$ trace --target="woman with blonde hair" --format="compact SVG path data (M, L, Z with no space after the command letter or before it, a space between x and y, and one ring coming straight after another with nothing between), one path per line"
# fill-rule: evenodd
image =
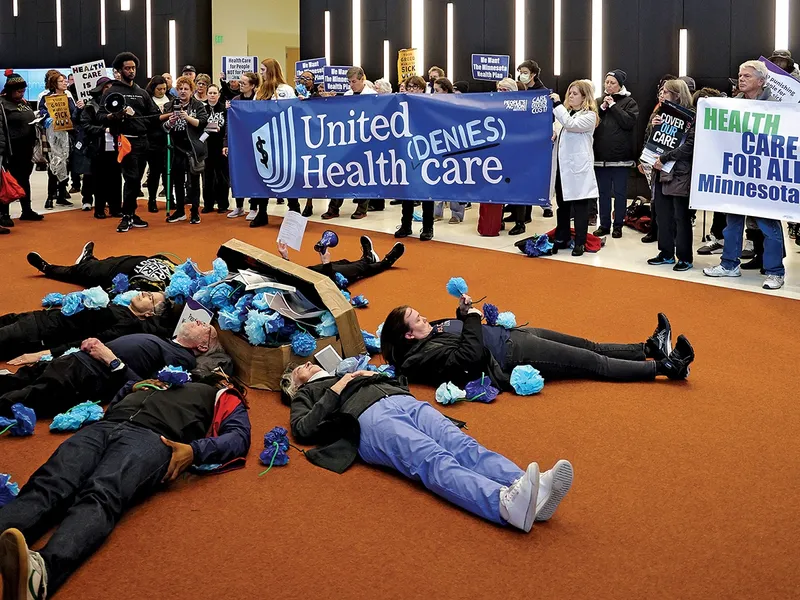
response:
M568 248L571 240L570 221L574 209L575 237L572 256L583 256L588 232L590 202L596 201L599 194L594 169L593 134L599 122L596 102L591 84L583 80L572 82L567 90L566 107L561 101L557 93L550 94L554 104L554 117L564 128L559 132L556 142L558 158L556 176L557 226L555 234L554 251Z

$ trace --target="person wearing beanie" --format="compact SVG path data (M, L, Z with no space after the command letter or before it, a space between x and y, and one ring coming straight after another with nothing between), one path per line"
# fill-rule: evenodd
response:
M696 83L693 77L686 76L682 76L678 78L686 84L691 94L694 94L696 91Z
M19 200L22 210L20 221L41 221L43 217L31 209L31 199L30 177L33 169L32 157L37 138L37 131L35 126L31 124L36 115L25 100L27 84L23 77L9 69L5 72L6 82L0 94L0 135L4 141L0 146L0 158L4 167L14 177L25 192L25 196ZM0 203L0 233L7 233L14 224L10 217L8 204Z
M116 230L121 233L127 232L132 228L145 228L149 225L136 214L138 198L141 192L141 181L146 163L148 146L148 134L159 126L161 113L149 94L134 82L140 61L137 56L129 52L122 52L115 57L112 66L120 75L120 80L114 80L101 98L98 116L100 123L108 127L117 147L124 156L120 164L124 182L123 195L122 218ZM124 100L124 109L110 113L105 101L113 94L120 94ZM129 146L129 152L124 152Z
M598 236L605 236L611 233L613 238L621 238L627 205L627 186L631 168L636 166L636 158L634 134L639 112L638 104L625 87L627 73L620 69L614 69L607 74L604 84L605 95L597 100L600 122L594 134L595 171L599 190L599 209L600 227L593 233ZM612 234L612 195L614 199L614 217Z

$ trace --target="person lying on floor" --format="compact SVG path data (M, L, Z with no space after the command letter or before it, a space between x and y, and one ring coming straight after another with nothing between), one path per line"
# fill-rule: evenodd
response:
M243 391L232 387L225 376L212 373L184 386L168 388L159 381L143 381L124 389L109 407L103 419L80 430L64 441L44 465L37 470L14 498L0 510L0 571L5 592L4 599L23 600L27 598L43 599L53 595L76 570L101 546L125 512L136 503L152 495L193 465L201 472L219 472L242 466L250 446L251 427ZM43 537L55 524L57 528L44 547L36 553L28 545Z
M140 291L164 291L168 285L176 266L172 260L163 255L146 256L126 255L98 259L93 255L94 243L90 241L85 244L81 253L73 265L64 266L50 264L35 252L30 252L27 256L28 263L49 278L87 288L98 286L109 291L113 286L113 278L121 273L128 277L129 289Z
M155 378L159 370L169 366L181 367L188 372L197 366L197 357L221 350L214 327L199 321L188 321L180 325L173 340L166 340L150 334L133 334L120 337L105 344L96 338L90 338L81 343L81 351L61 356L47 362L38 362L33 366L21 367L17 374L0 376L0 416L12 416L11 407L19 402L34 410L38 418L51 418L84 401L99 401L103 404L111 400L127 381Z
M450 381L461 387L485 374L499 390L512 391L510 375L517 365L530 365L539 370L545 381L559 379L589 379L624 382L648 381L662 375L677 380L687 379L694 352L686 337L680 336L673 351L671 341L671 328L666 315L658 314L658 325L653 335L643 343L625 344L602 344L540 328L518 327L508 330L502 327L482 325L482 313L473 307L471 298L465 295L460 298L456 319L447 319L430 322L411 306L398 306L388 315L381 333L381 348L384 359L411 382L435 386Z
M0 361L9 361L13 365L32 364L47 353L58 357L72 347L80 347L82 341L94 336L105 343L124 335L136 333L148 333L164 338L172 337L178 318L170 314L166 296L160 292L141 292L132 299L129 306L110 304L104 308L82 310L70 316L65 315L59 309L39 310L19 314L11 313L0 316Z
M354 262L344 259L331 262L330 250L326 247L324 252L319 252L321 260L320 264L306 267L311 270L324 275L336 282L336 275L340 274L347 279L350 284L376 275L392 267L404 253L405 247L402 243L395 243L382 260L375 251L371 239L367 236L361 236L360 241L362 249L362 257ZM288 246L278 240L278 252L285 260L289 260Z
M468 436L428 403L419 401L399 381L368 371L361 371L338 378L309 362L287 370L281 381L284 402L290 402L291 434L301 443L323 443L328 445L306 451L306 458L317 465L342 474L359 455L368 464L391 468L411 479L418 481L435 494L476 515L498 524L509 524L526 532L530 531L534 521L545 521L550 518L571 486L573 473L571 464L565 460L558 461L552 469L540 475L537 463L531 463L525 471L506 458L485 448Z

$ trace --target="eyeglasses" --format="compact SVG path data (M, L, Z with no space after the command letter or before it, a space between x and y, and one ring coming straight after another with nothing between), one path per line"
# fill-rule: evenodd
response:
M408 90L421 90L422 88L417 85L407 85L406 88Z
M306 76L302 76L297 78L298 81L313 81L313 78L311 77Z

